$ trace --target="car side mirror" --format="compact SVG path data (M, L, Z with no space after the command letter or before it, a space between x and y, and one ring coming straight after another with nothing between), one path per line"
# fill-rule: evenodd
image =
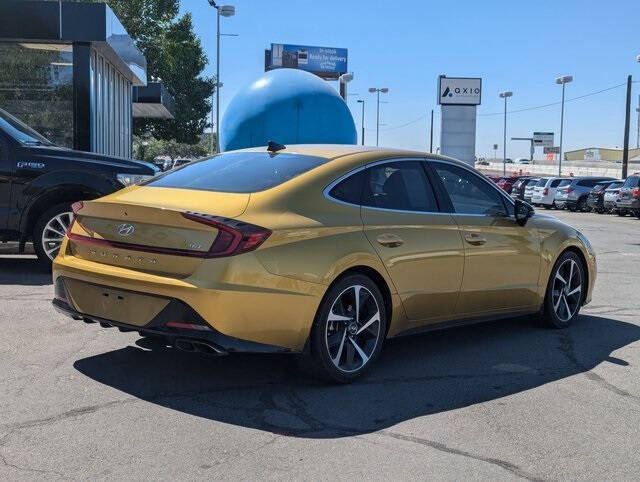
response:
M515 219L518 225L523 226L527 223L528 219L532 217L535 212L532 206L526 202L516 198L515 203Z

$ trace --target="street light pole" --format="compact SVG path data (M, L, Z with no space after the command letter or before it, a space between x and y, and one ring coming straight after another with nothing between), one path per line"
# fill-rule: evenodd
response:
M389 89L387 88L379 88L371 87L373 88L369 88L369 92L372 93L377 93L377 112L376 135L376 146L380 145L379 144L379 113L380 97L380 93L388 93Z
M220 152L219 131L219 110L220 88L222 84L220 80L220 16L229 17L235 15L235 7L231 5L217 5L215 0L208 0L210 5L216 9L216 23L217 27L216 36L216 83L215 87L216 99L216 117L215 124L216 132L216 152ZM212 135L210 145L213 154L213 125L212 127ZM212 97L212 104L213 102L213 95Z
M365 104L365 100L361 99L360 98L357 102L362 104L361 126L361 145L364 145L365 133L364 120Z
M503 176L506 176L506 140L507 134L506 136L507 122L507 99L514 94L510 91L504 91L499 93L499 97L504 99L504 116L503 139Z
M562 161L563 149L563 125L564 113L565 91L565 85L573 81L573 77L569 75L567 75L556 78L556 83L562 85L562 91L561 114L560 139L559 148L559 158L558 175L561 176Z

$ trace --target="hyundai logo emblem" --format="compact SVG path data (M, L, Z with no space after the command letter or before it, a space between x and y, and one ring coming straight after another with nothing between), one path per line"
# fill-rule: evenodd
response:
M124 223L117 226L117 231L120 236L129 236L134 233L135 229L135 226L131 224Z

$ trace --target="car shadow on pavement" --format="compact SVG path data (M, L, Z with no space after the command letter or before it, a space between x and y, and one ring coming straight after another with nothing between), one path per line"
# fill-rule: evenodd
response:
M38 262L37 258L28 256L0 256L0 285L21 285L36 286L52 284L52 277L51 273L44 270Z
M180 352L148 339L139 339L136 345L78 360L73 365L78 371L99 382L146 401L196 416L240 426L293 436L313 438L333 438L373 432L413 418L468 406L514 394L590 370L600 363L611 362L625 367L625 361L610 356L612 352L640 339L640 327L617 320L583 315L569 330L554 330L535 327L529 320L512 320L459 328L388 341L379 360L369 373L352 385L333 385L314 380L297 369L293 357L280 355L237 355L215 358ZM619 395L627 393L591 372L588 378Z

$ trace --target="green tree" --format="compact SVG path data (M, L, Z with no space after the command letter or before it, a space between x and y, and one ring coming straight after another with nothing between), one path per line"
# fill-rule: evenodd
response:
M134 123L135 134L144 135L166 140L173 139L179 143L197 144L205 128L209 126L207 115L211 108L210 98L215 88L215 77L203 77L202 73L207 61L199 39L194 33L191 15L187 14L178 19L179 0L106 0L108 4L116 14L147 59L147 71L148 77L160 78L176 101L175 119L169 120L145 119L136 119Z

